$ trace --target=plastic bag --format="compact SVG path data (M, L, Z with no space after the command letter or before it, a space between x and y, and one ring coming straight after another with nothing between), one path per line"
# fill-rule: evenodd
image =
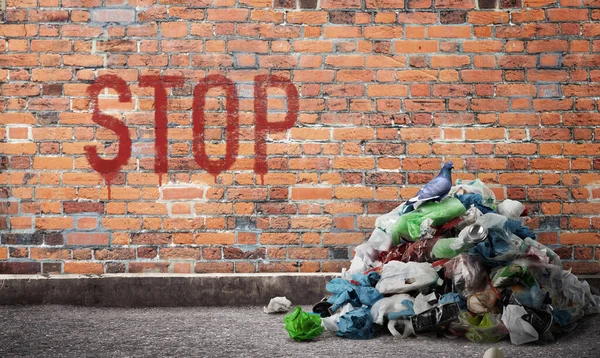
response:
M531 230L528 226L525 226L518 220L507 219L504 225L505 230L510 232L522 239L529 238L536 238L536 236Z
M460 195L454 195L462 204L466 208L476 207L478 210L484 214L491 213L495 212L493 208L486 206L483 202L483 197L479 194L464 194Z
M488 232L486 240L477 244L470 250L471 254L478 254L482 256L487 264L492 266L497 265L506 265L518 258L522 255L521 247L523 240L513 234L504 227L508 219L504 216L492 213L487 213L477 220L477 224L486 228Z
M433 247L431 252L433 257L437 259L452 258L456 256L462 252L461 250L456 250L451 247L460 239L456 238L447 238L445 239L439 239Z
M482 204L493 209L495 208L495 200L496 200L494 192L485 185L481 180L477 179L469 181L464 181L460 179L456 179L456 185L453 187L448 195L452 196L455 194L461 195L462 194L477 194L481 195L482 199Z
M331 312L336 312L341 307L347 303L351 303L355 307L359 307L363 305L371 306L384 296L373 287L369 286L356 285L345 279L339 278L335 278L329 282L326 286L327 291L333 294L327 301L332 304Z
M420 238L421 240L433 238L436 233L436 229L432 227L433 223L434 223L433 219L429 218L427 218L421 222L420 227L420 231L421 233Z
M354 309L353 305L349 303L345 305L333 315L326 317L322 318L322 325L326 331L338 332L339 328L338 323L342 315Z
M405 310L409 307L406 303L406 301L411 302L414 300L410 295L406 294L397 294L392 296L386 297L376 302L371 308L371 315L374 323L382 325L390 312L400 312Z
M528 268L526 267L515 264L513 265L502 267L492 274L491 284L495 287L500 287L511 286L517 284L521 284L529 288L530 288L538 284L535 278Z
M432 253L433 248L440 238L433 238L429 239L422 239L410 244L407 248L402 257L402 261L405 262L413 261L414 262L433 262L434 260Z
M372 326L373 321L370 313L370 309L366 307L362 307L348 312L342 315L338 323L339 330L335 334L339 336L352 339L370 339L374 334L374 330Z
M401 243L388 251L380 253L379 257L379 261L383 264L387 263L391 261L401 261L404 253L409 245L406 243Z
M530 257L536 257L540 262L545 263L549 263L556 266L562 267L560 257L554 251L542 244L528 237L524 239L520 249L525 254Z
M468 209L464 215L460 217L461 221L457 224L456 229L461 230L470 225L474 224L483 214L477 207L473 206Z
M364 243L359 245L354 249L355 254L355 258L361 259L367 266L371 265L377 260L379 253L368 241Z
M525 210L525 206L521 203L517 201L509 199L507 199L500 203L497 207L497 211L498 213L511 219L518 219Z
M271 299L267 307L263 307L263 311L268 314L275 313L287 312L290 310L292 302L285 297L276 297L272 299Z
M434 292L428 295L424 295L421 293L415 297L413 309L415 314L419 314L432 308L438 301L438 300Z
M479 343L494 343L499 341L508 335L509 332L502 322L500 314L487 313L476 315L469 312L462 312L459 317L458 321L453 322L450 327L451 332L457 335L465 337L471 341Z
M497 303L501 297L499 292L494 288L488 285L486 289L482 291L474 293L467 298L467 306L469 311L476 314L482 314L491 312L495 314L498 310L496 307Z
M583 315L596 313L600 313L600 297L591 293L589 284L585 281L581 281L569 270L563 270L561 274L562 287L561 294L561 307L574 306L579 308L583 311Z
M393 228L396 223L400 217L402 211L404 207L404 203L392 210L392 211L377 218L375 224L375 229L373 232L369 241L374 240L374 242L380 243L377 248L381 251L387 251L392 245L392 235ZM400 242L395 242L393 245L396 245ZM386 249L386 247L389 239L389 244Z
M346 279L350 279L351 275L354 274L363 272L368 271L369 267L365 262L365 261L360 258L356 256L352 259L350 267L346 270L347 269L342 269L342 275L341 273L342 278Z
M401 238L409 239L413 241L421 236L421 224L424 220L429 218L433 220L432 226L439 226L453 219L462 215L467 211L459 200L455 198L447 198L439 202L428 202L411 212L400 216L394 225L391 232L394 245L400 244Z
M522 285L515 285L510 288L515 298L521 305L533 308L540 309L543 305L547 295L547 293L543 290L540 287L537 283L529 288Z
M453 292L449 292L441 296L439 300L439 304L456 303L458 303L460 308L463 309L467 309L466 301L464 297L458 293Z
M405 293L435 284L439 278L436 272L429 263L408 262L408 263L392 261L383 266L380 280L377 284L376 289L383 294Z
M401 205L390 212L376 219L376 226L368 240L355 248L355 255L352 261L351 267L347 271L343 269L342 276L346 278L346 272L350 275L368 270L377 260L380 254L389 250L392 246L392 239L391 232L393 226L400 216Z
M470 255L462 252L461 254L450 260L444 265L446 277L451 278L457 290L461 292L464 296L468 296L475 292L481 291L486 285L488 278L488 276L484 266L479 257Z
M415 334L414 328L411 319L399 319L397 320L390 320L388 323L388 329L393 336L397 338L406 338L410 336Z
M361 273L360 273L352 275L352 278L351 283L361 286L367 286L374 287L378 281L379 281L381 276L378 272L373 271L365 274Z
M299 341L310 340L322 334L323 328L321 325L321 317L316 314L312 314L302 311L301 307L297 306L293 312L287 314L284 318L285 328L292 339Z
M539 335L535 328L528 322L524 319L522 317L528 314L524 307L517 305L508 305L503 309L502 321L509 331L511 342L516 345L519 345L538 340L539 339Z
M415 315L414 304L414 299L409 299L402 301L402 303L405 307L405 308L397 311L391 312L387 315L390 320L397 320L409 318Z

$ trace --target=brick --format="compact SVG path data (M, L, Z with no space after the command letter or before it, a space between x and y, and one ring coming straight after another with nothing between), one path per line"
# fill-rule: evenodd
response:
M212 244L216 245L217 244L224 245L231 244L235 243L235 235L232 233L221 233L215 232L213 233L208 232L204 233L199 233L195 235L194 240L194 244Z
M364 27L364 34L365 38L387 38L391 39L396 38L401 38L403 33L402 27L386 26L373 26L369 27Z
M67 245L84 245L88 246L107 245L109 244L109 238L108 234L102 233L70 233L66 235L67 239Z
M88 262L78 262L68 261L64 263L64 270L63 268L65 274L104 274L104 269L102 263Z
M3 261L5 262L0 262L0 274L39 274L41 271L41 264L38 262L9 262Z
M97 9L92 12L92 20L96 22L133 22L135 18L135 11L132 9Z
M565 245L570 244L579 244L583 245L590 244L596 244L600 243L600 234L596 233L576 232L560 232L560 242Z
M388 9L386 8L395 9L401 9L405 7L405 5L404 1L400 0L366 0L365 4L367 9Z
M169 268L169 262L131 262L129 265L129 273L167 273Z
M568 47L568 42L564 40L535 40L527 42L527 52L533 53L550 52L566 52Z
M197 262L194 267L194 273L233 273L233 262Z
M407 40L398 40L394 42L394 49L396 53L429 53L438 51L438 42L433 40L423 40L419 41Z
M207 9L207 19L210 21L244 21L248 19L249 13L249 9Z
M292 200L330 200L332 197L332 188L303 188L299 187L297 188L292 188Z

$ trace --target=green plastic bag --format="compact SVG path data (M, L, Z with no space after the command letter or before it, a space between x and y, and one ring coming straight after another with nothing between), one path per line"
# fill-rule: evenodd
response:
M298 342L300 341L309 340L322 334L323 328L321 325L321 317L316 314L311 314L302 311L301 307L297 306L293 312L287 314L284 318L285 328L291 338Z
M467 311L463 311L459 316L459 319L451 324L450 331L456 335L463 336L473 342L482 343L494 343L499 341L508 335L508 331L501 320L501 314L486 313L482 315L475 315Z
M392 229L392 234L393 244L397 245L401 242L401 238L409 239L413 242L421 236L421 224L425 219L429 218L433 220L432 226L439 226L455 218L463 215L467 211L458 198L449 197L439 202L428 202L423 204L413 211L406 214L401 215Z
M435 244L432 249L432 255L437 259L452 258L456 256L462 252L461 250L455 250L451 248L451 244L457 239L455 238L446 238L444 239L439 239Z
M511 286L517 284L521 284L529 288L534 287L532 286L537 285L537 281L533 275L527 267L522 266L515 264L503 267L502 267L495 272L492 276L491 282L494 287L500 287Z

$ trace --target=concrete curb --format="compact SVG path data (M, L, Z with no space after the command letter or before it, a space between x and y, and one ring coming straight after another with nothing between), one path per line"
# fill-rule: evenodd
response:
M327 294L325 287L327 282L340 275L329 273L273 273L271 274L117 274L95 275L58 275L54 276L32 275L0 275L0 305L31 304L58 304L92 306L133 307L202 306L227 306L266 305L272 297L285 296L295 305L307 305L316 303ZM600 287L600 275L588 276L582 275L578 278L587 280L597 294Z
M65 275L48 276L38 275L0 275L0 305L29 304L59 304L93 306L133 307L184 306L223 306L266 305L272 297L285 296L295 304L314 304L326 295L325 284L338 275L317 273L304 274L143 274Z

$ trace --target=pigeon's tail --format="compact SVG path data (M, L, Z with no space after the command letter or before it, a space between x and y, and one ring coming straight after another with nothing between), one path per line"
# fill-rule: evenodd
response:
M401 212L401 215L407 214L408 213L414 211L414 207L411 203L407 202L403 204L405 205L404 206Z

